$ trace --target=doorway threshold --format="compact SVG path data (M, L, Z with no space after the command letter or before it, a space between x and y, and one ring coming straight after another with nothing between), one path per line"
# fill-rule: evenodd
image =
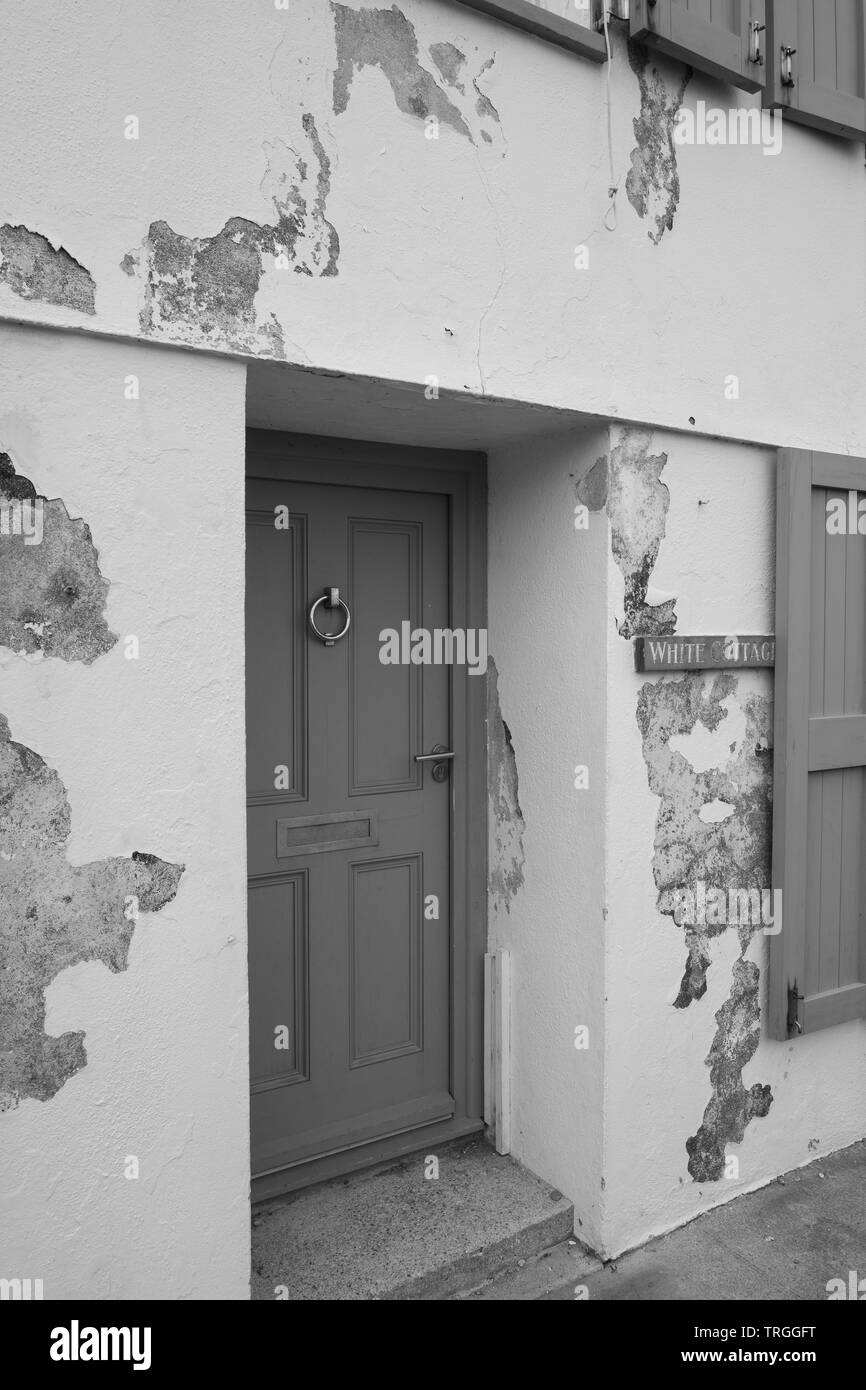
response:
M510 1157L499 1155L482 1136L424 1149L381 1168L322 1183L256 1209L253 1218L252 1299L264 1301L448 1300L509 1268L572 1235L574 1215L572 1203Z

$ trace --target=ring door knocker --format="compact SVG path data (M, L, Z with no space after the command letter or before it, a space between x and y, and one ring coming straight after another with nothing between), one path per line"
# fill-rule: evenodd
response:
M351 615L347 605L344 600L340 598L339 588L331 587L324 590L322 594L312 605L309 612L309 625L315 636L327 647L333 647L336 642L347 635L351 622ZM315 617L317 609L323 604L329 609L340 607L345 611L345 624L339 632L328 634L321 631L316 624Z

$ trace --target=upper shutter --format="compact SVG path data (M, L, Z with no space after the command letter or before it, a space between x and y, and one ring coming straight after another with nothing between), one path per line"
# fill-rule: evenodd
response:
M765 23L765 0L634 0L630 14L630 31L632 37L649 43L663 52L749 91L760 91L765 80L765 64L752 60L754 27ZM763 55L765 34L760 30L758 36Z
M843 499L846 513L866 495L866 459L782 449L778 459L775 713L774 733L773 887L781 890L781 931L770 939L769 1021L771 1036L782 1038L866 1016L866 643L866 535L827 534L827 499Z
M772 0L768 7L767 53L767 83L763 104L781 108L790 118L848 138L863 139L866 134L866 0ZM785 83L785 50L795 50L790 58L790 80Z

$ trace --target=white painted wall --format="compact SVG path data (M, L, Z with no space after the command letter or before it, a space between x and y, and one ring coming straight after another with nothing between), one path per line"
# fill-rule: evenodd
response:
M604 1067L604 910L605 692L602 660L607 614L607 524L603 514L592 515L589 531L574 530L575 480L607 447L607 430L595 430L494 450L489 457L489 647L498 670L501 711L512 735L523 818L524 883L507 905L492 901L488 949L506 947L512 952L513 1154L575 1201L578 1237L596 1247L602 1239L602 1091ZM590 765L589 790L574 790L575 765ZM589 1028L589 1048L575 1049L575 1028ZM491 869L497 862L496 824L491 820Z
M300 116L312 113L332 169L326 213L340 235L339 275L322 279L267 268L259 294L260 319L277 314L290 361L422 383L432 373L446 387L530 400L672 427L759 441L866 454L866 403L860 388L866 341L865 184L861 145L787 124L781 156L767 158L758 147L682 147L678 156L681 195L672 230L655 246L625 193L641 99L618 23L610 26L615 53L610 77L613 171L619 190L617 230L603 229L609 183L605 68L446 0L401 0L400 8L415 28L421 64L435 77L429 45L449 41L467 55L466 95L455 97L475 131L475 143L448 126L427 141L422 120L398 109L384 72L374 64L355 71L346 111L333 110L334 23L327 0L293 0L287 9L229 3L120 0L81 7L17 8L7 27L7 84L0 169L0 222L23 223L64 246L93 272L97 286L95 318L26 299L0 286L0 314L137 335L144 300L142 282L123 273L119 263L159 218L186 236L213 236L230 216L272 220L269 180L288 150L311 158ZM756 104L758 99L696 74L686 92L686 107ZM483 140L471 79L495 55L478 83L500 115ZM659 65L671 97L685 69L664 60ZM123 139L126 115L140 117L140 140ZM574 270L574 247L589 245L590 269ZM740 377L740 400L724 399L724 378Z
M742 1144L729 1144L726 1153L739 1159L739 1178L698 1184L689 1175L685 1140L699 1128L712 1089L706 1059L716 1030L715 1014L728 997L738 945L735 926L715 939L705 995L684 1010L673 1007L686 960L682 929L657 911L651 859L659 799L650 793L635 712L639 690L645 681L682 679L639 675L634 671L631 645L618 636L611 621L607 639L608 901L605 1037L605 1252L612 1256L815 1157L857 1141L866 1131L866 1022L853 1022L785 1043L763 1038L743 1074L744 1085L770 1084L774 1100L766 1117L751 1119ZM677 630L682 633L773 632L774 620L775 457L771 451L657 431L650 449L669 454L661 479L671 492L666 532L651 581L658 590L677 596ZM735 698L730 725L711 735L699 729L696 752L717 767L725 760L727 739L743 733ZM772 698L772 674L749 671L738 676L738 695L754 691ZM767 938L757 935L746 956L762 967L762 1002L766 991ZM612 560L608 565L613 614L622 610L622 576Z
M249 1280L249 1159L243 700L244 369L239 364L163 350L5 327L0 332L0 445L39 490L88 522L110 590L106 615L112 631L140 638L140 660L125 660L122 642L88 667L52 660L30 661L0 650L0 706L15 739L37 752L60 775L73 812L68 855L74 864L144 851L187 865L174 902L136 923L126 972L115 974L96 961L63 971L47 989L47 1033L84 1029L88 1062L49 1102L26 1100L0 1117L0 1275L44 1279L44 1298L244 1298ZM139 376L140 401L124 400L124 376ZM140 1159L139 1180L123 1177L127 1155Z

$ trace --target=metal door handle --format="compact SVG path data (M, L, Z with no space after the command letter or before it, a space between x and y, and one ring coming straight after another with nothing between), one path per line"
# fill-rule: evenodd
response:
M446 749L444 745L435 745L433 751L428 754L415 755L415 762L422 764L429 762L433 763L432 776L435 782L444 782L449 777L449 770L448 761L455 758L455 753Z

